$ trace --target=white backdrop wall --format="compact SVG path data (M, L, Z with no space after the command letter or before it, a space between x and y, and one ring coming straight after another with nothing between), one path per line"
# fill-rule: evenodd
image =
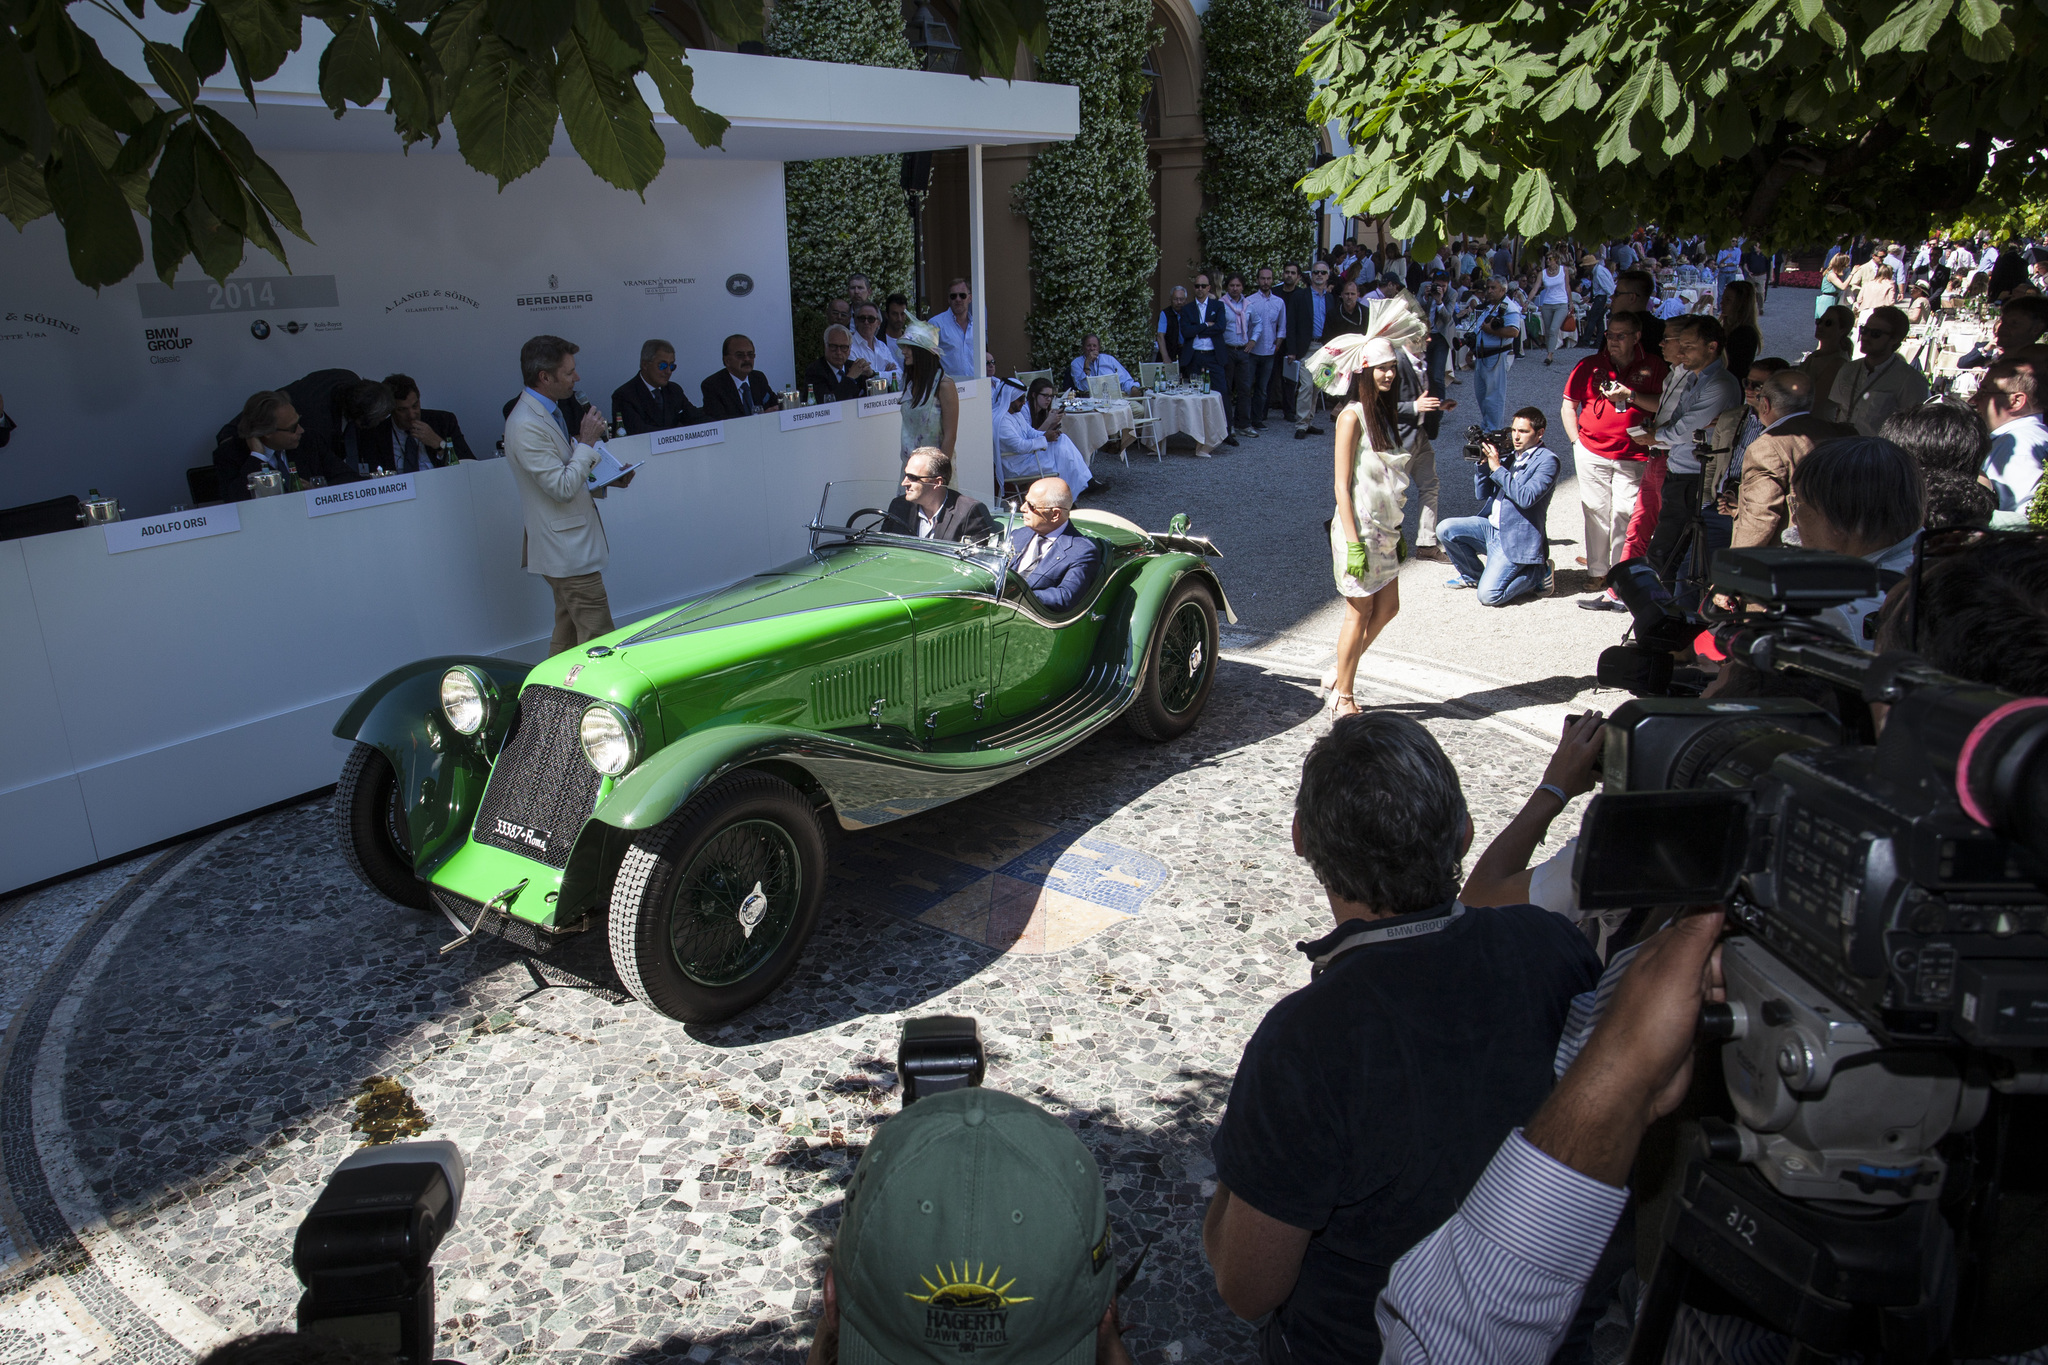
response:
M517 349L528 336L549 331L578 344L584 395L601 406L636 369L641 341L659 335L678 346L678 380L696 400L698 380L720 367L719 341L733 331L754 337L760 370L777 385L793 379L782 164L773 161L675 160L646 191L645 202L602 183L575 157L557 155L503 191L456 156L452 135L436 150L411 153L265 152L297 197L313 246L286 236L291 273L253 246L223 291L188 262L175 290L166 290L145 267L97 294L72 280L58 224L46 217L16 236L0 235L0 394L20 428L0 455L0 507L96 489L120 496L132 518L189 502L183 470L209 461L215 433L250 393L337 365L374 379L402 371L419 380L425 406L454 410L475 453L489 456L502 432L501 405L518 390Z

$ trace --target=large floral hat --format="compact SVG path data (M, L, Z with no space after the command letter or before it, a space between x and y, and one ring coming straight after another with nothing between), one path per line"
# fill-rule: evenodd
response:
M941 340L937 329L931 322L913 319L907 323L903 336L896 338L899 345L908 345L936 354L941 354Z
M1404 345L1428 335L1428 325L1414 299L1405 290L1391 297L1372 300L1367 331L1332 338L1305 361L1312 381L1326 393L1341 397L1349 392L1357 372L1396 360L1396 342Z

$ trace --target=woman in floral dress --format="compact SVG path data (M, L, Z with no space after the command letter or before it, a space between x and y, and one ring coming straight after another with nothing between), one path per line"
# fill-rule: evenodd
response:
M1349 399L1336 417L1334 477L1335 513L1329 526L1334 576L1347 609L1340 624L1333 704L1338 717L1359 713L1353 694L1356 670L1364 652L1399 610L1398 571L1403 554L1401 528L1410 454L1399 449L1393 432L1399 371L1393 344L1383 337L1348 335L1330 341L1309 360L1310 373L1324 392Z

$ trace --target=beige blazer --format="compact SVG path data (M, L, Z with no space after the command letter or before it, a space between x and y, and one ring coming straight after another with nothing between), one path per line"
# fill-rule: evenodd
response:
M521 563L529 572L559 579L603 571L608 562L608 542L592 497L604 497L605 489L593 494L585 487L598 456L594 448L578 442L572 448L558 420L529 393L523 391L505 420L505 454L522 498L525 528Z

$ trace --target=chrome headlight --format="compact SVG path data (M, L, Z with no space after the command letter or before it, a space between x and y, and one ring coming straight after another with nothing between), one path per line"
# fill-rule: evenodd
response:
M615 706L601 703L589 707L583 714L579 729L579 737L588 761L602 774L616 778L632 767L637 757L638 737L630 716Z
M496 688L489 678L466 666L457 666L444 673L440 686L440 700L443 711L450 725L462 735L476 735L487 722L496 698Z

